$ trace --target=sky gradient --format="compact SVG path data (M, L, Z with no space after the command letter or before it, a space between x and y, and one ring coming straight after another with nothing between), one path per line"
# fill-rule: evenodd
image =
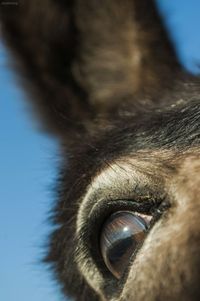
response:
M39 132L38 127L32 119L26 103L26 96L20 86L16 76L10 68L8 54L5 48L0 43L0 148L1 152L0 161L0 268L0 301L57 301L61 299L55 284L51 281L51 277L44 267L39 262L49 228L47 221L49 206L53 199L53 187L56 176L57 156L57 146L55 141ZM181 62L190 71L199 72L198 66L200 62L200 37L199 33L200 23L200 0L157 0L166 23L169 28Z

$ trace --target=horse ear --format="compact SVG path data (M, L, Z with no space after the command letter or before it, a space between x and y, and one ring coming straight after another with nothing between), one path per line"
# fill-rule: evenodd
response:
M137 96L155 96L157 92L172 84L178 70L178 66L173 50L161 23L154 4L153 0L110 0L96 1L90 0L86 1L80 0L75 1L51 0L20 0L18 6L6 5L6 1L1 3L0 11L2 32L6 42L21 63L21 71L34 89L34 104L46 127L57 134L66 137L69 133L73 136L75 132L87 132L91 127L93 119L99 114L103 114L117 107L123 100L128 98L135 102L137 101Z
M43 122L44 127L52 132L62 136L78 131L85 131L87 121L91 116L91 108L87 100L87 94L76 81L73 75L72 68L76 53L76 32L72 15L72 1L60 1L46 0L42 1L36 0L20 0L17 6L7 4L6 1L0 5L0 18L2 34L5 42L11 50L15 57L15 65L18 67L26 86L31 90L34 108Z

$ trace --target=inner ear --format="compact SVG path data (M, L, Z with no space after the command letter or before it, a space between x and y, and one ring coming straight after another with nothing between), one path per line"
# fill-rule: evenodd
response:
M116 106L128 98L137 103L137 97L149 97L158 95L158 91L170 86L178 75L179 66L176 60L175 54L167 35L164 29L154 1L139 0L135 1L127 0L123 1L109 0L111 1L104 0L100 2L90 0L86 2L82 0L78 0L75 7L75 18L79 39L79 50L73 71L77 80L83 88L87 91L90 103L94 105L99 112L104 112Z

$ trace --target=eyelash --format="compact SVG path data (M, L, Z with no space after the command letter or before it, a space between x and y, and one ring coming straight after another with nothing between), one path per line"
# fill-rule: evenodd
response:
M93 229L93 232L98 233L99 233L99 229L106 219L113 213L119 211L130 211L138 213L142 213L148 215L153 215L155 219L159 218L166 209L169 208L169 202L165 199L161 200L155 199L151 198L140 198L136 201L132 199L126 199L106 200L106 199L101 201L94 206L89 216L88 223L90 229Z

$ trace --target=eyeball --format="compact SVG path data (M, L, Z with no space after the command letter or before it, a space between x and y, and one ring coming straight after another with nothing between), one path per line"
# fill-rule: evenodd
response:
M113 275L118 279L120 279L129 265L131 256L136 252L138 248L143 242L146 236L150 223L152 216L132 212L128 211L118 211L120 212L113 213L105 222L102 228L100 236L100 247L102 256L106 266Z

